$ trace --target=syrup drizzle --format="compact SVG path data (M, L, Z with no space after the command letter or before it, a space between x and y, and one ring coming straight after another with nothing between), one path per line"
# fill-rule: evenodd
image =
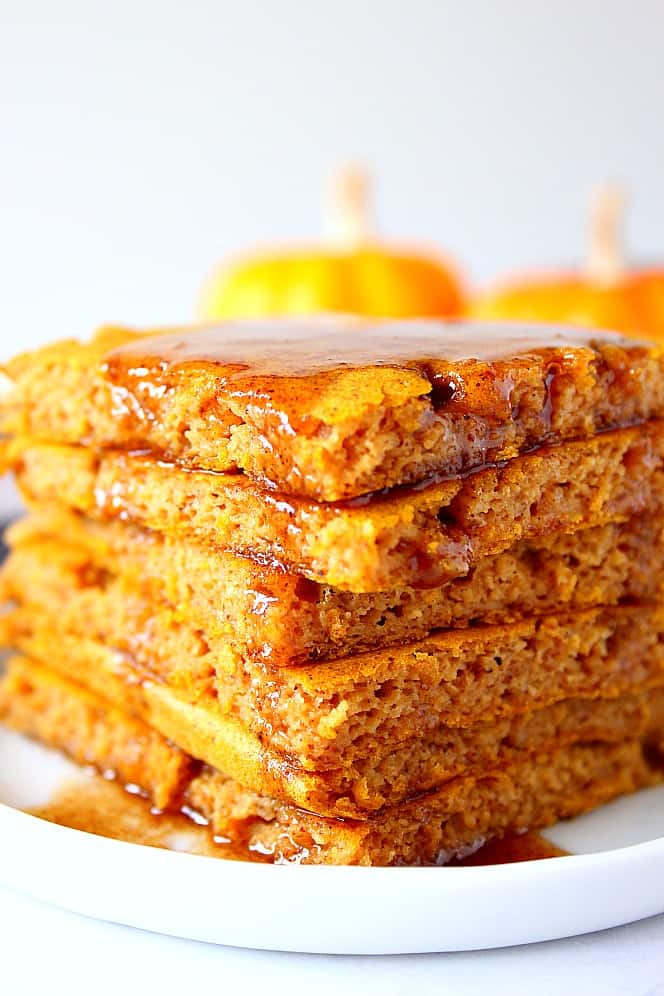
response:
M131 359L156 361L163 371L171 366L195 362L210 363L225 367L233 379L251 376L301 377L332 370L382 366L424 367L428 361L456 362L474 359L489 362L548 349L592 348L597 342L628 343L633 348L636 342L613 334L578 328L564 328L542 325L427 321L413 322L369 322L348 317L322 317L315 320L243 322L184 330L169 335L139 338L110 353L109 363ZM458 386L454 381L438 384L445 401L451 400ZM135 377L143 377L149 372L138 365L132 369Z
M644 344L612 334L585 329L509 324L444 323L439 321L381 322L330 316L316 320L247 322L181 329L168 335L142 335L108 354L101 368L119 430L115 444L127 450L148 448L155 458L189 465L219 462L223 472L243 465L243 458L221 449L217 457L199 454L191 440L166 438L155 430L179 403L179 391L192 400L193 437L208 428L223 441L232 440L234 428L245 423L254 429L262 452L251 474L267 491L319 495L316 483L302 477L310 473L294 457L294 440L317 436L323 425L364 417L377 406L400 412L403 405L420 404L421 432L443 419L450 437L441 464L450 475L483 464L501 451L516 430L521 449L558 440L557 401L569 379L591 363L605 380L621 380L628 398L641 369L633 358L646 352ZM345 482L336 489L340 498L371 489L370 483ZM263 456L279 452L279 470ZM573 438L579 426L573 425L563 436ZM385 484L398 484L388 473Z

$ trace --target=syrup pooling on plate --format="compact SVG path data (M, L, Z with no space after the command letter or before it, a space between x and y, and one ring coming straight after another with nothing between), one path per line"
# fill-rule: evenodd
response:
M482 845L475 852L460 860L452 863L467 866L480 866L513 863L567 856L570 853L558 847L541 834L534 832L508 833L504 837L495 838Z
M107 778L90 771L85 778L77 778L63 784L44 805L27 810L30 814L59 825L120 841L205 856L265 863L265 859L243 847L234 845L227 840L214 837L205 820L185 807L181 811L163 812L155 810L135 786L123 787L111 778Z
M27 810L30 814L59 825L120 841L187 853L253 863L272 863L276 857L271 851L214 836L202 817L184 805L181 811L166 812L156 811L135 786L123 787L111 778L90 772L83 778L76 778L63 784L44 805ZM509 834L484 844L466 858L448 862L454 866L503 864L563 856L567 853L537 833ZM301 863L303 855L296 855L290 863Z

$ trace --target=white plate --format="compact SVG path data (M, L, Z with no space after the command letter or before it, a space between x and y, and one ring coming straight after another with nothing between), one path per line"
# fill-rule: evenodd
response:
M0 728L0 883L45 902L93 917L173 935L229 945L302 952L364 954L435 952L504 946L571 936L626 923L664 911L664 837L664 787L646 791L547 832L547 837L575 854L568 857L498 866L445 868L349 868L263 865L222 860L125 843L58 826L29 815L14 807L41 805L76 769L57 755Z

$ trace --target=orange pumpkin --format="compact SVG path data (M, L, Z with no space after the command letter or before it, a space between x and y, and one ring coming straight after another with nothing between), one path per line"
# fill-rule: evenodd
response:
M493 291L479 297L470 304L469 315L484 320L513 320L576 325L613 329L628 335L664 338L664 267L630 269L626 267L620 238L623 198L618 189L604 188L598 197L591 221L590 249L585 272L532 275L513 280Z
M368 184L366 176L358 170L349 168L338 174L333 184L328 215L328 242L320 247L268 251L222 266L213 273L205 286L199 308L199 317L205 320L221 318L303 315L324 312L341 312L373 317L403 318L459 315L465 305L459 279L448 264L431 254L402 247L391 247L370 237L367 206Z

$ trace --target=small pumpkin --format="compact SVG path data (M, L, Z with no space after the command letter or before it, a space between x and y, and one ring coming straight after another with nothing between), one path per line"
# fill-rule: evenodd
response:
M630 335L664 339L664 267L627 268L621 237L624 198L620 190L607 186L599 192L591 218L589 251L585 270L578 272L547 273L514 278L493 291L480 296L469 305L469 315L482 320L510 320L575 325L611 329Z
M289 250L268 250L222 266L215 270L205 285L199 308L199 317L205 320L340 312L371 317L409 318L460 315L464 302L459 279L449 264L433 254L385 244L370 235L368 203L369 184L366 175L358 169L346 168L333 179L328 207L327 242L320 246Z

